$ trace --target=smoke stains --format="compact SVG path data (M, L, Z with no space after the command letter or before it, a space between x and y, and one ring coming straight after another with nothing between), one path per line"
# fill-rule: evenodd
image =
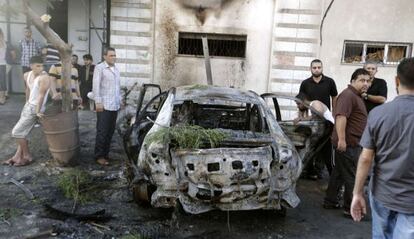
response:
M172 14L164 14L161 20L160 27L162 38L162 48L160 52L161 64L161 75L160 84L163 89L167 89L174 85L175 73L176 64L177 42L177 37L178 27Z
M204 24L206 18L209 13L214 13L215 16L219 18L221 11L228 7L229 7L230 3L234 1L235 0L206 0L202 1L198 0L174 0L177 2L184 8L191 10L202 25Z

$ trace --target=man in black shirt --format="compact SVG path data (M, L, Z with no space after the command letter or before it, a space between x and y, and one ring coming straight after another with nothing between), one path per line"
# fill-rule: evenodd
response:
M332 101L332 112L334 111L336 99L338 94L335 82L332 78L323 75L323 66L321 60L315 58L311 63L310 67L312 76L302 82L300 88L299 92L304 94L308 96L310 101L318 100L325 104L331 110L331 99ZM329 139L324 146L318 154L309 162L305 168L308 177L316 180L318 177L321 178L321 174L323 167L323 163L324 161L329 173L331 173L332 169L331 157L332 155L332 146Z
M370 87L367 92L362 94L367 110L368 113L374 108L379 105L384 104L387 98L387 85L385 80L379 78L375 78L375 74L376 74L378 70L377 68L377 64L373 62L368 62L364 64L364 69L368 71L370 73L370 77L372 82Z

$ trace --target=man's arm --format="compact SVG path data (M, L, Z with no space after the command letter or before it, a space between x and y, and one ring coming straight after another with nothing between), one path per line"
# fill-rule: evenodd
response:
M367 100L374 103L381 104L385 103L385 102L387 98L387 85L385 81L381 79L380 78L378 83L379 85L378 90L375 95L367 94Z
M342 152L346 151L346 146L347 148L346 142L346 138L345 131L347 122L347 118L345 116L341 115L338 115L336 116L335 125L338 137L338 141L337 150Z
M366 203L364 197L364 191L363 193L364 185L366 180L374 158L374 150L372 149L363 148L362 152L360 155L357 168L355 183L353 191L353 198L351 206L351 215L355 221L360 221L366 213Z
M378 95L373 95L367 94L367 100L371 102L380 104L385 103L386 99L385 97Z
M102 74L100 67L96 66L94 70L93 81L92 90L94 95L94 99L97 113L98 112L102 112L103 110L102 100L100 92L100 85Z
M75 82L75 89L78 102L79 106L80 105L82 104L82 100L80 92L80 84L79 73L75 67L75 79L76 77Z
M337 95L335 96L331 96L332 104L332 112L335 112L335 108L338 96Z
M36 115L39 115L37 116L42 117L41 111L42 105L43 107L44 98L46 97L47 91L50 87L50 79L48 75L42 75L40 79L39 86L39 93L37 101L36 110Z
M29 98L30 93L30 89L29 89L27 81L28 73L25 73L23 76L23 78L25 86L25 102L27 102Z

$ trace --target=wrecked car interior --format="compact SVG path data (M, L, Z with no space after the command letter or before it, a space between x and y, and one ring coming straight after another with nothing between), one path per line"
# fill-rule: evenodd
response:
M291 120L282 120L276 95L270 94L260 96L254 92L221 87L198 85L178 87L164 92L157 85L144 85L141 90L136 115L127 120L126 126L120 131L124 141L124 147L129 159L127 173L135 200L141 203L148 203L155 207L166 208L180 206L188 213L195 214L217 209L222 210L244 210L265 209L282 210L297 206L300 201L295 191L296 183L308 158L313 157L320 147L329 137L332 126L322 118L303 121L296 123ZM145 92L151 87L159 93L144 105Z

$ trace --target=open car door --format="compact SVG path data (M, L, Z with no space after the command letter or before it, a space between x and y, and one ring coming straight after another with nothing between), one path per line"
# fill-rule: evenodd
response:
M160 86L156 84L145 84L140 88L139 96L137 102L137 108L135 116L132 120L130 126L122 137L125 151L131 163L135 164L137 160L140 149L145 136L151 128L157 116L159 111L163 104L168 92L161 92Z
M304 103L301 100L294 97L279 95L272 93L265 93L260 96L263 98L274 114L279 125L295 146L301 158L304 165L305 165L314 157L316 153L320 151L325 144L330 138L333 128L333 124L324 118L324 116L309 105L305 105L313 114L317 116L307 120L303 120L296 122L292 119L296 117L289 116L287 112L291 112L293 107L296 108L296 102Z

